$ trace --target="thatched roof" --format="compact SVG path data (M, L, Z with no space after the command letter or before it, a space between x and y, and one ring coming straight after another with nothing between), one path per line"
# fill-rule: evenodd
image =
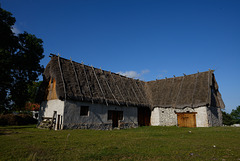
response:
M214 75L213 70L209 70L209 71L197 73L195 74L187 75L180 77L169 78L165 79L147 82L147 84L149 87L151 95L152 107L163 107L168 108L166 107L181 108L190 107L194 108L202 106L211 106L225 108L225 106L221 97L216 80Z
M149 107L148 99L147 101L146 97L146 93L144 89L145 82L129 78L107 71L96 68L59 57L53 55L44 72L44 81L43 85L41 89L42 96L39 97L45 100L46 96L46 92L44 92L47 88L49 80L53 77L56 81L56 89L57 95L60 100L68 99L72 100L85 101L96 103L112 104L130 106Z
M130 78L108 71L103 70L62 58L58 56L52 55L51 60L46 67L43 76L44 80L39 93L39 102L46 100L47 95L48 83L51 79L56 79L56 89L57 97L61 100L68 100L86 101L88 102L109 104L131 106L155 108L153 107L172 107L176 108L193 107L197 107L207 105L215 105L224 109L224 104L218 89L217 83L214 76L213 71L209 71L185 76L147 82L142 81Z

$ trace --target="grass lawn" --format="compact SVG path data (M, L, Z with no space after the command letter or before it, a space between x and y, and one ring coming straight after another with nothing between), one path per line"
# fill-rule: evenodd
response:
M38 129L33 125L29 126L12 126L0 127L0 160L240 160L240 128L228 127L196 128L161 127L142 127L134 129L108 131L86 130L70 130L54 131Z

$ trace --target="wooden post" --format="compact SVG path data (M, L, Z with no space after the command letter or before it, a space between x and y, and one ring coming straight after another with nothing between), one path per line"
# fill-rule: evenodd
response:
M53 129L53 123L55 125L57 123L54 123L55 118L56 120L57 111L54 111L51 123L50 128L51 129Z

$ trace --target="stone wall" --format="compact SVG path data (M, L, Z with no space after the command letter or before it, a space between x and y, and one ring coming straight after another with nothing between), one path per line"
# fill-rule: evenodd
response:
M159 108L157 107L153 109L151 117L151 125L154 126L173 126L177 125L177 115L175 113L173 108Z
M88 129L103 130L111 130L112 128L112 123L107 123L95 124L81 123L83 124L79 123L81 124L64 124L64 127L62 128L67 129Z
M209 123L210 126L222 126L222 113L220 108L216 107L209 107L207 111Z
M94 104L86 102L66 101L64 111L64 129L99 129L103 130L112 129L112 120L108 120L108 110L123 111L123 119L119 124L119 128L126 128L137 127L138 123L138 118L137 107L131 107L119 106L111 105L107 106L103 104ZM89 108L89 112L87 116L80 116L80 112L81 106L88 106Z
M206 107L192 108L177 109L171 108L163 108L155 107L153 111L152 110L151 121L151 125L154 126L177 126L177 114L175 113L192 112L197 112L196 117L196 126L199 127L208 127L208 119Z

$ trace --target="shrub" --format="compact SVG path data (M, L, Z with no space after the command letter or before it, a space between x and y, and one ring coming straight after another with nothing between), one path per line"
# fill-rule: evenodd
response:
M4 114L0 115L0 125L20 125L35 124L37 123L37 120L33 118L32 117L31 115L27 114L17 114L19 115L11 114L2 115Z

